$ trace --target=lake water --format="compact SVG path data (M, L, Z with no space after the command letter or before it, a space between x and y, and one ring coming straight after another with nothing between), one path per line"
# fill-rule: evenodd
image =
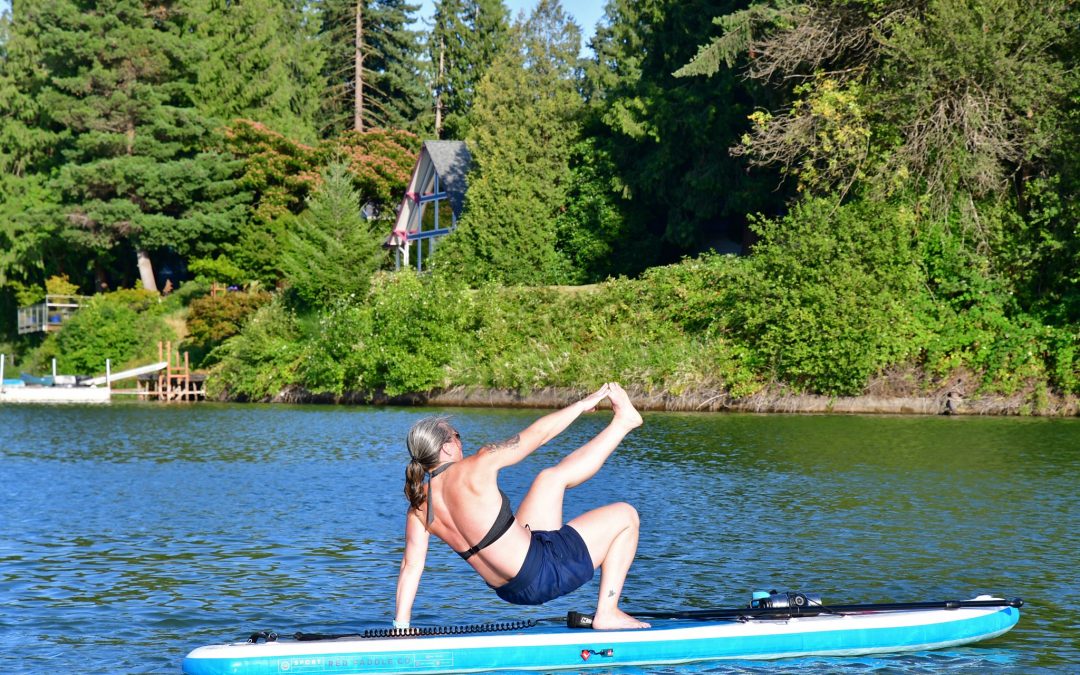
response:
M0 671L15 673L178 673L183 656L195 646L243 638L259 629L345 632L389 625L402 546L404 435L412 423L431 409L206 405L119 404L100 407L0 407ZM726 663L613 671L617 673L898 672L1080 672L1080 571L1080 420L698 414L650 414L594 479L567 495L566 518L610 500L635 503L643 519L639 553L626 585L623 606L632 611L744 606L755 589L812 591L835 603L961 599L984 593L1023 597L1027 603L1017 628L996 640L962 649L878 658ZM597 584L536 609L505 605L448 548L434 541L412 620L421 625L553 617L593 609ZM502 485L516 503L537 471L600 431L611 413L585 416L558 439L502 474ZM451 410L467 449L514 434L544 411Z

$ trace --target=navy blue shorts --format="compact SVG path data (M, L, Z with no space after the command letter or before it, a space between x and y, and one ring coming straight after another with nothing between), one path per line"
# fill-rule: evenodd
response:
M532 533L532 541L523 565L517 575L505 585L494 589L500 598L513 604L526 605L538 605L570 593L591 580L595 571L587 546L578 532L568 524L557 531L537 531Z

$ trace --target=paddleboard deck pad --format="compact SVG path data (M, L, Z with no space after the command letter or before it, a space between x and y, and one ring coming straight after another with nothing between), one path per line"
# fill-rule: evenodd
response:
M446 634L416 635L417 630L369 630L374 637L351 636L337 639L277 639L274 634L258 633L247 642L199 647L188 654L181 667L186 675L279 675L285 673L332 673L337 675L371 673L463 673L496 670L552 670L671 664L730 659L750 660L813 656L853 656L949 648L994 638L1010 630L1018 622L1020 600L1003 601L982 596L974 601L940 603L954 608L866 609L901 605L847 605L809 613L751 610L741 616L706 619L707 612L687 612L700 617L652 620L652 628L637 630L591 630L522 622L511 625L447 628Z

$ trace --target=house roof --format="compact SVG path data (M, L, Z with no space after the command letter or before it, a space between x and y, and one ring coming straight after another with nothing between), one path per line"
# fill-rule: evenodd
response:
M455 216L459 216L463 207L466 188L466 178L471 165L471 156L464 141L448 141L430 140L423 143L439 177L440 188L448 194Z

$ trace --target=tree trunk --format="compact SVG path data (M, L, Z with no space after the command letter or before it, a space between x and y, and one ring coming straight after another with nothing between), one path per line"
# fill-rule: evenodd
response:
M364 131L363 114L363 31L362 12L363 0L356 0L355 25L354 84L354 130L360 132Z
M156 292L158 292L152 264L151 260L146 250L142 248L137 248L137 259L140 276L144 289Z
M109 290L108 278L104 269L99 262L95 262L94 267L95 287L92 293L103 293Z
M444 39L440 36L439 49L439 61L436 93L435 116L435 135L436 139L441 139L442 135L443 90L445 86L445 75L444 56L445 52Z

